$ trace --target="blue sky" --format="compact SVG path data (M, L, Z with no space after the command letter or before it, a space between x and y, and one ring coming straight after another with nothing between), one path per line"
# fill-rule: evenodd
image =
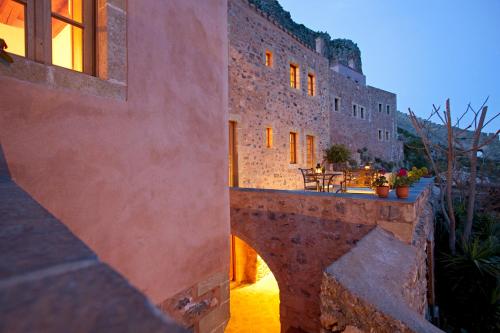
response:
M443 105L447 97L451 98L452 112L456 117L463 112L470 101L477 109L489 95L489 114L492 115L500 111L500 0L416 0L412 1L398 0L278 0L284 9L290 12L294 20L305 25L314 30L326 31L334 38L348 38L357 43L361 50L364 73L367 77L367 84L397 93L399 111L406 112L409 106L420 116L428 115L432 108L432 104ZM487 129L489 133L500 128L500 119L496 119Z

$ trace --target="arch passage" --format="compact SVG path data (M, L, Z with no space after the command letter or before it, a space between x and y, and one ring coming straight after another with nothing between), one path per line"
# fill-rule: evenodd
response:
M233 267L231 271L231 289L230 293L231 317L228 325L226 329L226 333L238 333L251 331L256 327L260 328L257 330L263 332L275 333L280 332L279 299L279 289L278 284L271 270L255 249L239 238L235 236L231 236L231 263Z
M274 191L263 193L241 190L231 190L231 232L256 250L268 264L278 283L280 291L280 311L281 333L293 328L299 328L307 332L318 332L320 328L320 293L321 281L324 269L347 252L376 225L347 223L341 219L328 219L304 214L304 204L299 194ZM283 200L292 200L286 206Z

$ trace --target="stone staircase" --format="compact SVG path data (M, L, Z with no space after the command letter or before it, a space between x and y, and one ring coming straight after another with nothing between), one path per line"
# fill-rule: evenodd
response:
M125 278L97 258L96 254L59 221L16 184L11 178L4 154L0 145L0 332L16 333L21 332L187 332L161 313L147 298L127 282Z

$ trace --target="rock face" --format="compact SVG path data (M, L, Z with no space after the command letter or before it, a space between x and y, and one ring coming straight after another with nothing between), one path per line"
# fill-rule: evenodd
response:
M249 0L249 2L265 13L268 17L276 22L298 38L302 42L313 49L316 47L316 41L318 37L324 40L324 48L322 54L329 59L331 63L339 63L351 67L360 73L362 73L361 53L357 45L353 41L346 39L332 39L328 33L324 32L316 32L301 24L298 24L292 20L290 13L284 10L277 0Z

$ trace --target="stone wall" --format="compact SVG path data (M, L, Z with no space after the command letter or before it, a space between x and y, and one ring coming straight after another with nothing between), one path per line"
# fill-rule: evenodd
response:
M230 0L228 9L229 31L229 104L230 120L236 123L239 186L257 188L298 189L303 187L302 176L298 169L306 167L306 135L315 137L315 164L323 161L324 150L334 143L348 144L354 154L365 146L371 155L386 161L399 161L402 157L402 146L397 140L395 123L396 95L368 86L335 72L322 46L316 51L270 15L244 0ZM297 132L297 164L290 164L289 132ZM298 65L300 70L300 89L290 88L290 63ZM307 73L315 74L316 96L309 96L307 92ZM352 103L364 107L365 118L352 117ZM269 126L273 132L273 144L271 148L266 147L266 130ZM265 64L265 51L272 52L272 67ZM345 51L352 43L338 41L338 48ZM340 98L340 111L334 111L334 100ZM383 131L381 140L377 139L379 129ZM382 103L382 112L378 113L378 103ZM385 113L388 104L390 108L390 114ZM361 73L355 72L359 76L364 77ZM385 131L389 134L387 139Z
M396 95L392 93L376 88L360 84L334 71L330 71L331 81L329 85L329 90L332 106L330 122L331 143L341 143L347 145L353 153L366 147L373 158L379 158L385 161L398 161L402 159L402 144L398 141L397 130L395 119L397 107ZM335 98L339 98L339 111L335 111L333 107ZM353 116L353 105L357 105L357 116ZM364 118L360 114L360 107L364 107ZM382 130L382 140L378 136L378 130ZM379 113L379 104L382 104L382 109ZM387 105L391 109L387 115ZM390 133L387 139L385 131Z
M0 332L16 333L43 332L49 333L70 332L140 332L188 333L186 330L156 309L153 304L121 275L100 260L92 250L72 233L66 227L11 180L0 145Z
M365 195L359 195L290 191L247 189L238 189L234 188L230 190L231 217L231 232L254 248L268 265L277 280L280 290L280 312L282 331L286 333L289 328L299 328L307 332L317 332L320 328L320 288L324 270L332 263L348 253L374 228L380 228L390 233L392 239L410 248L414 237L415 230L419 224L420 211L428 199L429 193L429 182L424 180L412 189L409 199L401 200L395 199L392 192L389 199L380 199ZM409 291L406 302L420 312L427 302L421 298L422 293ZM417 269L414 276L419 275L413 284L406 288L421 287L425 274L421 274L423 262L421 258L415 262Z
M229 280L227 271L224 271L211 276L207 279L199 282L183 291L169 298L158 305L161 310L174 318L179 323L197 333L223 333L227 324L229 317Z
M302 179L298 167L306 167L306 135L314 135L316 161L321 163L323 151L329 144L328 60L300 43L249 6L244 0L230 0L228 9L230 46L229 73L230 98L229 103L230 120L237 121L239 186L244 187L296 189L302 187ZM298 64L300 71L300 89L290 88L289 63ZM298 140L297 148L297 164L290 164L289 132L296 132ZM307 91L307 76L309 72L315 74L317 91L315 96L308 96ZM273 131L273 148L266 148L266 127L271 127ZM265 67L265 53L268 49L273 55L273 66Z
M321 314L322 332L347 332L352 327L364 332L442 332L425 320L429 317L428 308L434 301L433 266L433 249L434 245L433 232L434 215L430 188L426 186L414 206L418 212L410 242L401 241L379 227L372 231L347 254L327 268L323 277L321 292ZM421 189L423 184L417 184Z

